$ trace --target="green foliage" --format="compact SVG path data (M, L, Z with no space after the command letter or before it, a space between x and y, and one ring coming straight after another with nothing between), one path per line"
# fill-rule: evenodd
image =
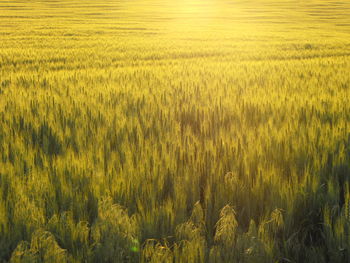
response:
M54 236L50 232L44 231L40 229L33 233L30 245L27 241L20 242L12 254L10 262L17 263L32 262L39 263L44 262L48 262L61 263L68 262L67 252L58 246Z
M112 262L114 261L119 262L130 261L133 257L133 262L135 259L134 252L138 252L138 246L137 223L135 219L129 217L126 211L117 205L113 204L111 199L100 201L99 208L98 217L91 229L92 238L94 243L94 250L93 252L96 262Z
M226 263L350 262L350 31L349 1L329 0L287 1L265 0L230 1L226 0L150 0L18 1L0 1L0 262L113 262Z

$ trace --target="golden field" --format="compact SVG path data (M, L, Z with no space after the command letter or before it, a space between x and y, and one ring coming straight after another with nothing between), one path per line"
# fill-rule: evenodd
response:
M0 1L0 262L70 262L229 263L350 262L350 2L338 0L181 0L177 1L163 0L82 0Z

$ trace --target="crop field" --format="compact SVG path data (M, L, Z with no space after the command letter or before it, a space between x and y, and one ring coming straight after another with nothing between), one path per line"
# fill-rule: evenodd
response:
M76 0L0 0L0 262L27 263L101 262L184 263L300 263L350 262L350 1L342 0Z

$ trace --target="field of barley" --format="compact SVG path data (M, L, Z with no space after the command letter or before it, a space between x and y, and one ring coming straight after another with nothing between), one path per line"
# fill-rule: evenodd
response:
M23 263L105 262L180 263L333 263L350 262L350 2L345 0L38 0L0 0L0 262Z

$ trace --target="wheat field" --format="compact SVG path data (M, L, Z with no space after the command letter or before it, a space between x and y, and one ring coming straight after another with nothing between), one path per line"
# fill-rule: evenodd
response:
M24 263L37 262L62 263L66 262L229 263L350 262L350 2L342 0L86 0L0 0L0 262Z

